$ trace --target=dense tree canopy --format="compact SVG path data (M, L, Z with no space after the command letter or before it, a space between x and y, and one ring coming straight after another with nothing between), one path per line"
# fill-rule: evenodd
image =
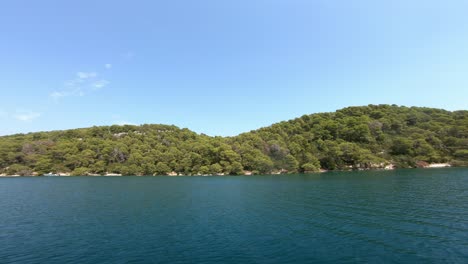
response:
M22 134L0 137L0 173L25 175L63 172L78 175L116 173L127 175L163 175L173 172L186 175L203 174L242 174L246 171L257 173L288 172L312 172L320 169L335 170L339 169L378 168L391 163L399 167L414 167L419 162L449 162L457 166L468 165L468 111L459 111L451 112L439 109L415 107L401 107L394 105L370 105L361 107L348 107L335 112L306 115L296 119L279 123L233 137L211 137L173 126L164 125L118 126L92 127L92 128Z

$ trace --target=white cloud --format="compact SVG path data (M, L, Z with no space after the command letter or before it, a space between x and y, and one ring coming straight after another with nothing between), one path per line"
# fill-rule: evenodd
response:
M28 122L40 117L41 115L41 113L33 112L20 112L22 113L18 113L13 116L16 119L20 121L27 122Z
M57 91L56 91L52 93L51 92L50 97L51 97L57 100L58 99L62 97L68 96L67 95L67 93L62 91L63 92Z
M70 86L66 86L64 89L57 91L52 92L49 96L55 100L59 100L61 98L71 96L83 96L86 94L81 86L69 85Z
M69 80L65 82L64 81L64 86L69 87L74 87L79 85L82 84L88 80L81 78L77 78L75 79Z
M96 72L77 72L77 74L75 75L77 75L79 79L85 79L94 78L98 75L97 74Z
M109 64L105 64L104 67L107 69L111 69L112 68L112 64L108 63Z
M77 96L83 96L88 93L93 91L98 90L108 85L110 82L104 79L98 80L96 76L100 75L96 72L91 72L78 71L75 78L64 82L62 89L59 89L48 95L54 100L57 101L62 98L66 97ZM106 63L106 66L111 65Z
M95 89L100 89L108 85L109 83L109 81L105 80L99 80L97 81L93 83L92 82L92 87Z

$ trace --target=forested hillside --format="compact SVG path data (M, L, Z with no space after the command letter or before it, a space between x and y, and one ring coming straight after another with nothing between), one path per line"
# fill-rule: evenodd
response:
M282 173L311 172L321 169L330 170L380 168L392 163L397 167L415 167L421 160L428 163L448 162L455 166L464 166L468 164L468 111L458 111L452 112L439 109L415 107L401 107L394 105L370 105L361 107L348 107L335 112L306 115L296 119L279 123L233 137L212 137L173 126L163 125L119 126L118 125L59 131L22 134L0 137L0 173L11 175L15 174L24 175L52 173L69 173L77 175L116 173L126 175L163 175L172 172L185 175L204 174L244 174L247 170L254 173Z

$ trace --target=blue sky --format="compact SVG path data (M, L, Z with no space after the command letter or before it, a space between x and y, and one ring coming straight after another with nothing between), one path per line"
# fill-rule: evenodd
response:
M453 110L468 109L468 0L418 1L273 0L127 1L62 1L30 1L2 1L0 10L0 135L38 131L127 123L135 124L154 123L172 124L210 135L233 135L306 114L332 111L348 106L386 103L413 106L427 106Z

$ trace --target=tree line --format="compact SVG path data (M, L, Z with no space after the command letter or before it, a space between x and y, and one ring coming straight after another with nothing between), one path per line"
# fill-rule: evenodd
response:
M318 113L282 122L232 137L213 137L168 125L142 125L106 126L60 131L29 133L0 137L0 173L11 175L25 175L53 173L69 173L73 175L116 173L124 175L163 175L174 173L186 175L209 174L222 174L239 175L248 172L253 174L314 172L321 169L332 170L383 168L389 164L402 168L417 166L418 162L436 163L448 162L455 166L468 166L468 111L449 111L431 108L388 105L369 105L358 107L348 107L332 113Z

